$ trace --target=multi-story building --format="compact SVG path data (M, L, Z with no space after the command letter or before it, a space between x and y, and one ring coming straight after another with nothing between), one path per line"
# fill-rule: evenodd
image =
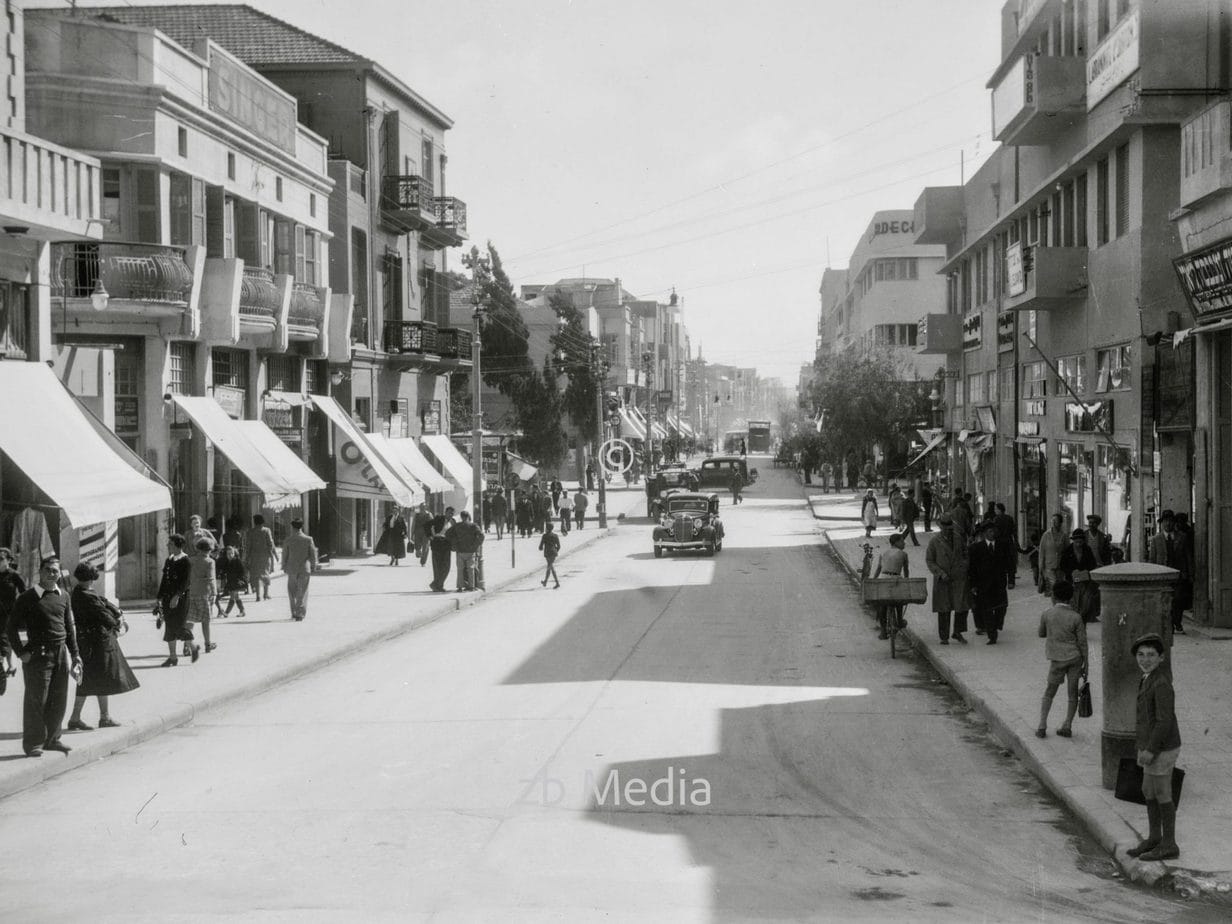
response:
M1022 531L1045 528L1051 514L1060 513L1068 530L1094 512L1130 558L1141 559L1160 507L1192 513L1193 436L1184 414L1157 415L1155 383L1172 374L1151 344L1176 325L1183 301L1171 263L1180 246L1168 215L1178 206L1181 167L1180 126L1204 101L1209 87L1227 85L1228 48L1216 23L1225 12L1216 0L1143 3L1115 0L1080 3L1010 1L1002 9L1001 62L990 80L993 133L1003 146L963 187L926 189L915 205L916 241L945 244L946 315L923 317L919 350L947 354L949 376L941 403L964 462L954 477L984 500L1002 500L1015 510Z
M295 101L300 122L328 141L333 190L328 205L328 266L336 290L351 294L354 306L344 333L349 349L330 358L331 392L351 423L334 421L339 437L354 442L342 428L350 427L398 440L406 452L418 451L403 441L413 438L428 449L450 433L448 373L470 365L470 326L451 327L445 251L466 238L466 204L447 194L444 134L453 125L449 117L382 65L244 5L92 7L87 13L156 29L189 46L205 35ZM324 525L326 547L343 554L372 547L382 502L422 500L426 491L402 468L402 487L366 478L373 461L361 453L335 453L337 469L328 494L330 515ZM437 466L462 496L471 493L470 479L454 465L436 457ZM441 505L441 493L427 491L431 503ZM247 86L237 86L236 98L245 99Z

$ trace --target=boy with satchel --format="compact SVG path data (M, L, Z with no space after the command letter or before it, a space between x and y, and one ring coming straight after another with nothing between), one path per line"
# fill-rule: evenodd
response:
M1050 666L1041 706L1040 719L1035 735L1040 738L1046 737L1047 718L1054 698L1063 681L1067 686L1068 698L1066 718L1055 734L1064 737L1072 737L1072 722L1079 706L1079 681L1088 674L1088 641L1084 622L1078 613L1069 603L1073 595L1072 585L1058 579L1053 586L1054 605L1040 615L1039 636L1046 639L1045 654Z

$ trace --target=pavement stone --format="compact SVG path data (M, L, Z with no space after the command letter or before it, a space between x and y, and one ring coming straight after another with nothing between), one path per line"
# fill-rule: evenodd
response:
M917 650L987 723L1000 742L1015 753L1093 834L1131 880L1154 884L1167 875L1182 894L1232 892L1232 855L1228 851L1232 817L1232 677L1227 665L1226 632L1206 632L1187 623L1187 635L1176 635L1172 657L1178 684L1177 709L1183 744L1179 764L1187 773L1177 818L1181 858L1167 863L1141 862L1124 854L1146 834L1145 808L1116 800L1102 785L1100 746L1102 703L1098 671L1091 670L1094 716L1075 720L1073 739L1060 738L1051 733L1065 713L1064 689L1053 703L1048 738L1038 739L1034 734L1048 667L1038 633L1038 618L1049 602L1031 586L1031 570L1024 557L1020 562L1017 586L1010 591L1005 627L996 646L985 646L983 638L969 631L969 644L938 645L935 619L927 604L908 607L908 633ZM824 531L833 554L856 581L863 558L864 527L842 525ZM858 519L858 494L810 492L807 498L816 519ZM928 576L924 554L929 537L916 526L921 546L907 545L912 576ZM886 518L870 539L877 554L889 547L890 524ZM1101 624L1088 625L1089 648L1093 662L1100 656Z
M67 755L47 751L41 758L26 758L21 749L23 683L20 668L0 700L0 799L169 730L189 723L198 715L217 706L244 699L419 628L543 570L537 537L515 540L513 563L508 536L498 544L490 532L484 547L485 591L439 594L427 589L432 570L407 557L400 566L390 567L383 556L336 558L313 575L305 621L291 622L281 574L274 580L272 601L245 602L247 616L211 620L212 639L219 647L193 664L182 655L176 668L160 668L168 650L148 605L139 610L125 603L130 630L119 642L142 687L110 699L110 711L121 727L80 732L64 731L63 739L73 750ZM644 516L645 490L642 484L607 488L609 531L623 518ZM585 528L562 537L561 559L605 536L591 507ZM88 699L82 718L90 726L98 725L97 699ZM453 586L456 570L451 570L446 586Z

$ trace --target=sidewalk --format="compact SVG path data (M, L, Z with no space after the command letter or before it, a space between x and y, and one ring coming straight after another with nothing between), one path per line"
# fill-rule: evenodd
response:
M110 709L120 728L64 733L64 741L74 749L68 755L48 751L39 759L26 758L21 749L23 679L19 670L0 699L0 798L192 721L202 711L255 695L335 661L402 635L477 602L489 594L542 571L543 559L538 549L539 536L515 540L516 567L511 565L509 536L498 544L492 531L484 542L485 592L435 594L428 589L432 571L411 557L391 568L383 556L335 559L312 577L306 620L292 623L281 576L273 584L274 599L257 603L245 600L246 618L212 619L212 639L219 647L195 664L181 655L178 667L160 668L168 650L149 610L125 612L130 628L120 644L142 687L110 700ZM622 515L635 517L644 513L644 485L621 486L607 491L609 530ZM598 495L593 492L585 528L562 538L561 559L603 537L593 507ZM88 699L82 718L90 726L97 726L98 700ZM455 574L452 569L445 586L454 588Z
M1117 800L1101 786L1100 741L1102 710L1099 670L1091 670L1094 716L1075 720L1072 740L1051 734L1065 714L1065 691L1061 689L1050 713L1049 737L1040 740L1034 736L1047 669L1037 621L1047 602L1031 585L1031 570L1022 557L1016 589L1010 590L1005 628L992 648L970 628L967 645L939 646L935 618L927 604L908 607L909 635L919 651L972 708L978 710L1001 742L1014 751L1114 857L1129 878L1151 884L1170 873L1177 888L1187 894L1202 891L1227 892L1232 889L1232 714L1232 672L1227 661L1232 649L1222 644L1229 632L1176 636L1173 654L1178 691L1178 717L1183 743L1179 764L1187 773L1177 819L1181 858L1168 864L1138 862L1123 853L1145 835L1146 808ZM833 552L855 579L862 561L863 527L840 527L825 531ZM824 520L856 509L856 495L809 494L813 515ZM931 536L917 528L921 546L907 545L912 577L928 576L924 551ZM1087 626L1092 664L1098 664L1101 642L1100 623ZM871 539L876 555L889 547L888 517Z

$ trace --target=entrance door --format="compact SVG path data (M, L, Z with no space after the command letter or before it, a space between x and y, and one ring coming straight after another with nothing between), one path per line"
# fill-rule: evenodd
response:
M1228 478L1232 464L1232 333L1222 332L1212 336L1210 373L1213 396L1213 437L1210 455L1211 466L1208 484L1214 495L1214 502L1210 567L1213 575L1212 623L1217 626L1232 627L1232 569L1224 566L1232 555L1232 479Z

